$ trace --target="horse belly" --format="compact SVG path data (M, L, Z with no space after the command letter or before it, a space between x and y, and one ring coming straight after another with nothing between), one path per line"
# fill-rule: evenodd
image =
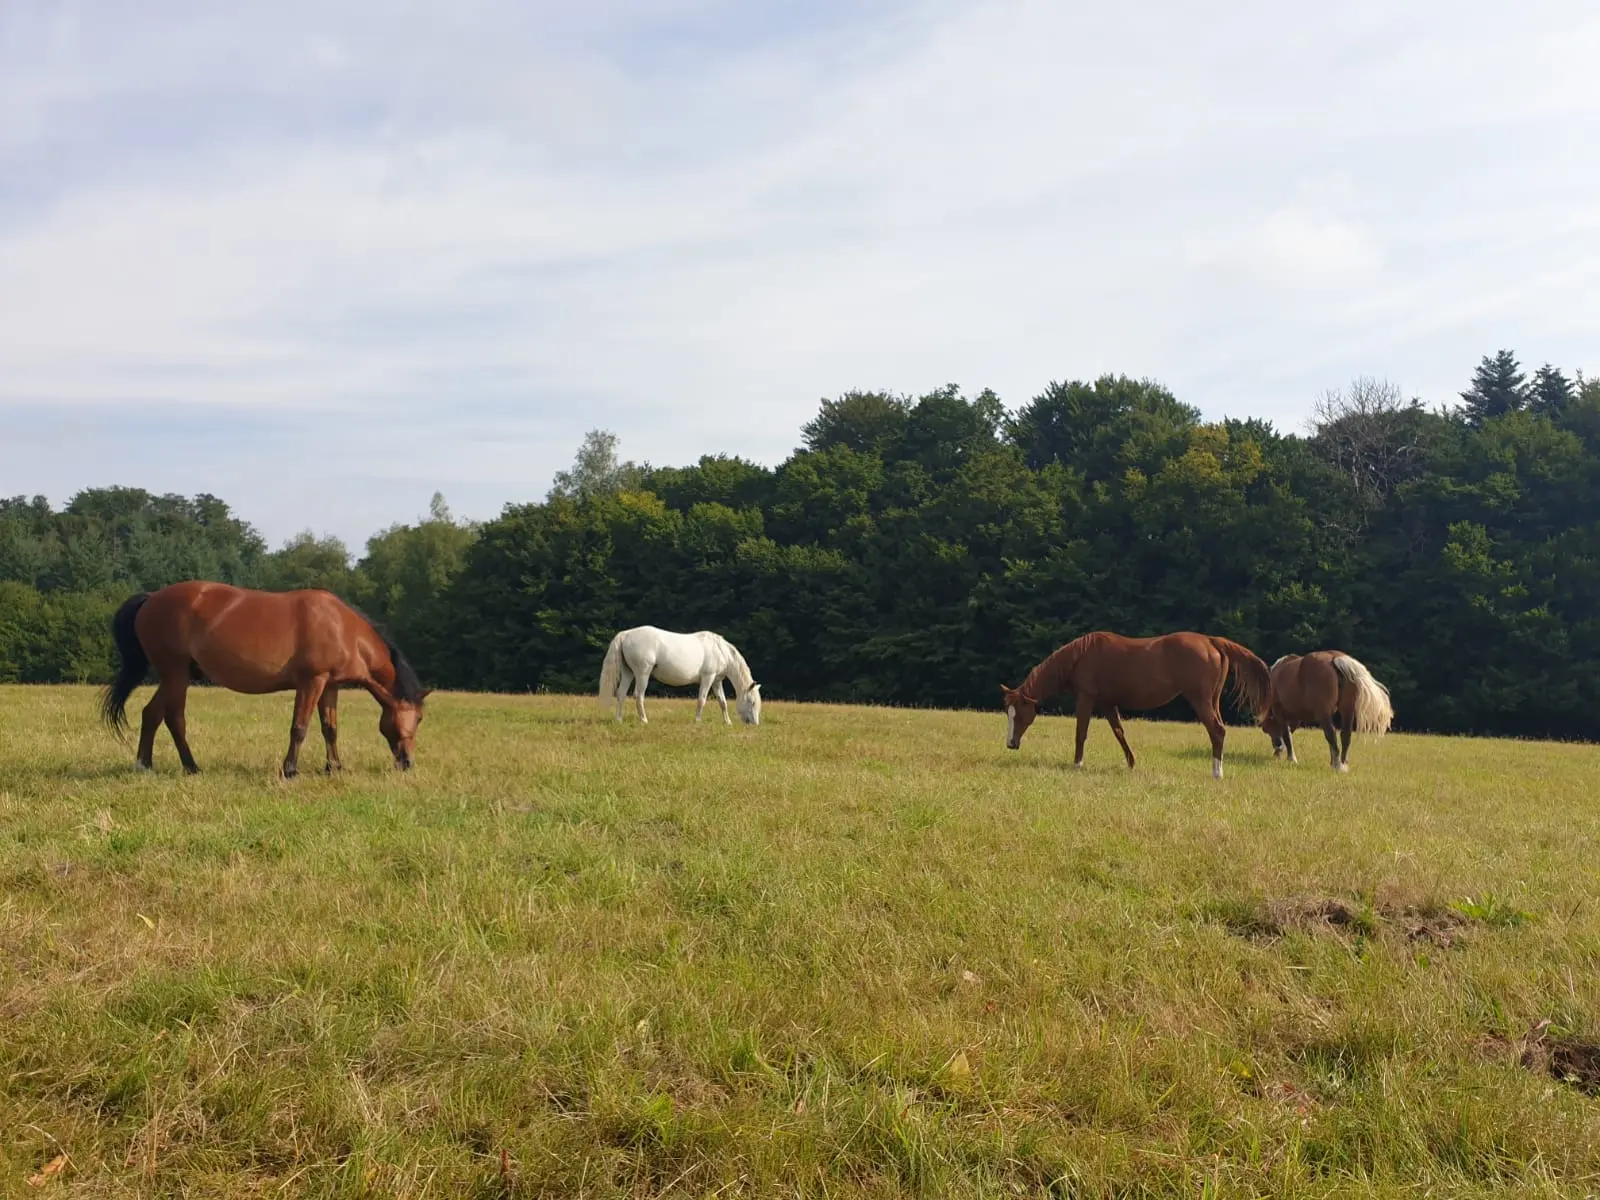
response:
M1098 707L1115 707L1120 710L1137 712L1160 708L1176 698L1178 691L1164 675L1159 663L1147 655L1131 654L1114 663L1102 665L1090 683Z
M247 694L271 693L294 686L293 670L297 642L294 622L272 614L266 619L247 605L238 605L210 616L197 619L189 640L190 655L207 678L216 684Z
M656 647L654 677L663 684L669 686L686 686L699 683L704 659L703 649L698 639L668 635L661 638Z
M1175 699L1179 693L1169 686L1142 681L1125 684L1101 699L1101 704L1112 705L1121 710L1140 712L1161 708Z

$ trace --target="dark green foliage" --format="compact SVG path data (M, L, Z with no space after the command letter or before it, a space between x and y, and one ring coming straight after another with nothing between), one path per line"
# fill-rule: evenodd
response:
M1575 394L1574 385L1559 368L1546 364L1536 372L1530 391L1529 406L1534 412L1551 417L1559 417L1573 401Z
M1514 354L1508 350L1502 350L1492 357L1485 356L1475 372L1471 388L1461 394L1468 424L1480 426L1489 420L1520 410L1527 405L1529 398L1527 381Z
M1390 686L1403 728L1600 739L1600 603L1600 385L1545 366L1528 386L1510 352L1480 363L1464 409L1432 412L1383 381L1361 380L1319 402L1312 436L1282 435L1262 420L1207 422L1157 384L1116 376L1053 385L1009 417L991 392L969 399L951 386L914 399L859 391L825 403L803 432L805 446L774 470L720 455L672 469L617 462L614 437L597 430L545 503L511 506L481 529L455 522L439 497L426 521L377 534L354 568L338 541L303 535L273 554L219 502L115 489L85 493L57 514L43 500L1 500L0 680L101 678L110 659L106 619L127 592L195 574L273 587L324 586L349 597L386 625L432 686L592 691L606 644L619 628L642 623L723 632L744 650L769 697L982 707L1060 643L1099 627L1141 636L1190 627L1235 637L1266 657L1327 647L1353 652Z

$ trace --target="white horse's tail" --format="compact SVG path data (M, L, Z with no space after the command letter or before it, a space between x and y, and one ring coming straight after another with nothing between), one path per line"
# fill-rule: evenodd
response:
M603 663L599 686L599 700L603 708L615 701L615 695L621 679L622 663L622 642L625 630L615 635L608 648Z
M1342 678L1353 685L1356 690L1355 711L1353 715L1353 731L1382 737L1390 728L1394 713L1387 688L1376 680L1363 664L1348 655L1342 655L1333 659L1332 665Z

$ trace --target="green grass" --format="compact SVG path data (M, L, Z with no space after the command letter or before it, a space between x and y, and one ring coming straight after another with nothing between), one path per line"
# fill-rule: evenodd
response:
M650 727L615 727L590 699L438 695L420 734L417 770L392 772L368 698L345 698L342 777L278 780L290 701L192 692L189 736L205 774L184 779L164 732L151 776L95 722L92 690L0 688L0 1194L395 1196L1399 1196L1582 1195L1600 1190L1600 1116L1584 1043L1600 1039L1597 748L1398 736L1354 746L1350 775L1274 762L1259 731L1231 730L1228 778L1217 783L1197 725L1128 725L1141 767L1130 775L1103 722L1092 731L1087 770L1070 771L1071 722L1047 716L1009 753L1001 716L767 704L761 729L691 724L688 704L657 699ZM66 1168L35 1192L25 1180L64 1152ZM315 731L302 763L322 763Z

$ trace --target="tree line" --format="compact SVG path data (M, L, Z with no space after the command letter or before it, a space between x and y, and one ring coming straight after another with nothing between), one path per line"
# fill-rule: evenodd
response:
M83 491L58 512L41 498L0 500L0 681L99 681L110 673L109 615L127 593L194 576L268 588L328 587L384 623L433 686L494 690L592 691L605 645L617 628L643 623L719 630L741 647L771 697L984 708L1059 643L1098 627L1140 636L1190 627L1233 637L1267 657L1333 646L1357 655L1390 687L1403 729L1595 739L1600 733L1594 665L1600 644L1600 383L1547 365L1528 375L1509 350L1482 359L1459 402L1428 408L1382 380L1360 379L1319 399L1309 434L1282 433L1263 420L1208 421L1157 383L1120 376L1053 384L1014 412L989 391L970 398L952 386L918 397L855 391L826 401L801 431L802 445L776 469L718 454L678 468L619 461L615 436L594 431L542 502L510 505L482 526L455 520L437 495L428 518L377 533L356 562L338 540L303 534L275 551L221 500L111 488Z

